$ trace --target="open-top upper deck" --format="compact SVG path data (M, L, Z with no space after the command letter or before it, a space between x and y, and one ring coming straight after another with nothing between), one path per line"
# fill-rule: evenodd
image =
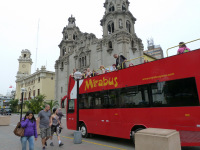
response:
M80 80L80 93L100 91L112 89L117 88L127 87L135 85L140 85L152 83L165 81L178 79L185 78L200 76L200 70L198 69L200 64L200 49L196 50L182 54L169 57L151 62L146 63L134 66L104 74L93 77Z

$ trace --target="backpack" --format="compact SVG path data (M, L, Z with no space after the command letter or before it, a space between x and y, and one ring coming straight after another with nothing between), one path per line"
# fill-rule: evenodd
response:
M184 53L185 53L190 51L186 48L184 51Z

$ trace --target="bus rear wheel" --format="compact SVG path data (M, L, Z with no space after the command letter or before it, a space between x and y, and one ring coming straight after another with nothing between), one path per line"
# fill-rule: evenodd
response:
M134 145L135 143L135 133L141 130L146 129L144 128L138 128L133 131L132 129L131 134L131 141Z
M89 134L88 134L86 125L83 123L80 125L80 130L83 138L87 138Z

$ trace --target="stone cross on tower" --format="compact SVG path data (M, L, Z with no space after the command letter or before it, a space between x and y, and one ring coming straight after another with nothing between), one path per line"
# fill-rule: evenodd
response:
M71 16L68 20L68 22L69 20L68 25L75 25L75 23L76 19L71 15Z

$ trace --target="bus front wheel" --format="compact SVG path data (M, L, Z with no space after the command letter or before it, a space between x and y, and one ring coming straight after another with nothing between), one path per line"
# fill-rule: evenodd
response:
M88 136L87 128L85 124L83 122L80 126L80 130L83 138L87 138Z

